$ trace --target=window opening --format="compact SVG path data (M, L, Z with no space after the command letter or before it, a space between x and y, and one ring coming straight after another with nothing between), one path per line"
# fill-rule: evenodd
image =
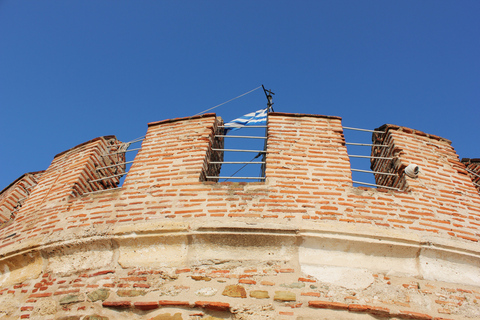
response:
M267 108L250 113L219 126L214 136L214 140L211 155L209 159L207 173L205 177L207 181L221 182L230 181L238 182L244 181L248 182L255 181L265 181L266 152L267 140L267 123L268 113L273 110L272 94L271 90L267 90L262 86L267 99ZM241 134L236 131L241 129L243 129Z
M401 191L399 188L391 187L394 183L390 183L392 178L396 180L399 174L387 172L382 169L392 166L394 158L385 155L388 153L381 150L387 150L389 146L381 143L384 141L374 140L374 143L358 142L345 142L350 160L352 175L352 182L354 186L363 185ZM352 139L352 140L367 141L366 136L362 136L362 132L377 134L382 134L386 132L382 131L347 127L342 127L349 132L345 136L346 141ZM370 147L370 155L365 154L367 149L366 147Z
M143 141L144 137L143 136L128 142L121 142L117 141L107 146L107 150L95 164L95 178L88 181L94 190L88 193L98 192L109 189L120 189L131 166L134 161L136 155L141 148L136 146Z
M214 165L222 165L218 176L210 175L206 177L207 181L225 182L226 181L265 181L265 167L266 143L267 139L266 134L266 125L260 125L258 126L251 126L245 127L243 135L217 134L214 139L224 139L224 148L212 148L212 151L223 153L223 160L217 161L209 160L209 166ZM229 126L219 126L223 131Z

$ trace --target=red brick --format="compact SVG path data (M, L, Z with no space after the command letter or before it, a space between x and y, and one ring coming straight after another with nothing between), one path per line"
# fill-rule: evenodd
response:
M229 303L220 302L202 301L196 301L195 303L195 307L199 307L212 310L223 311L227 311L231 308L230 307Z
M179 301L165 300L161 300L158 302L160 306L171 306L186 307L190 306L189 302L185 301Z
M22 308L21 306L21 311L33 311L34 307L32 306L23 306Z
M134 307L141 310L148 310L157 309L159 306L159 302L155 301L151 302L134 302Z
M320 293L316 292L303 292L302 291L301 296L309 296L320 297L321 295Z
M131 306L131 302L129 301L104 301L102 304L103 307L114 308L128 308Z
M343 303L334 302L324 301L309 301L309 307L317 308L334 309L342 309L346 310L348 309L348 305Z
M91 274L90 277L99 276L99 275L103 275L111 273L115 273L115 271L113 270L104 270L106 271L101 271Z
M239 283L246 284L256 284L256 281L254 280L245 279L241 279L240 278Z
M399 311L398 315L399 315L403 318L407 319L424 320L431 320L434 318L431 316L426 314L410 311Z
M176 274L191 272L191 269L187 268L183 269L178 269L176 270Z

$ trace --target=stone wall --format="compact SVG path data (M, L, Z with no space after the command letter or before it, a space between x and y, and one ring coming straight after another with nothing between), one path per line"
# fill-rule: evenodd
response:
M480 246L480 197L469 175L448 140L403 127L385 125L373 140L388 144L387 152L394 157L393 165L377 168L399 174L394 180L402 191L352 186L351 172L340 118L314 115L271 113L269 117L265 183L222 183L203 181L213 142L213 136L221 121L213 114L149 123L145 139L121 188L115 188L116 182L92 187L91 180L99 179L98 168L102 159L121 143L112 136L94 139L56 156L11 222L0 229L0 313L4 318L57 319L356 319L467 319L480 317ZM420 176L411 179L402 172L410 162L420 166ZM119 158L111 160L113 164L122 163ZM9 197L3 191L3 202Z

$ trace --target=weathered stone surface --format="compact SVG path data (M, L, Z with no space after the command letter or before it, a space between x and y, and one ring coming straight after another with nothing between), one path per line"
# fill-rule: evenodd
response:
M296 294L289 291L275 291L274 300L279 301L296 301Z
M146 294L146 292L142 290L121 290L117 291L117 296L122 297L133 297L142 295L142 296Z
M102 316L98 315L89 315L82 319L85 320L109 320L109 318L107 317Z
M169 313L164 313L166 314L161 314L156 316L150 319L153 320L183 320L181 313L175 313L173 316Z
M211 281L211 278L206 276L191 276L192 279L198 281Z
M236 298L246 298L246 291L243 286L237 285L230 285L226 287L223 292L222 295Z
M203 320L224 320L223 318L219 318L211 316L209 316L205 318L200 319Z
M60 300L60 304L62 305L65 304L76 303L85 301L85 297L82 295L68 295L64 297Z
M107 289L101 288L103 289L99 289L92 292L87 295L89 299L93 302L98 301L98 300L105 301L109 296L110 295L110 291Z
M40 275L43 269L44 261L39 253L30 253L28 254L20 255L1 262L0 265L0 283L3 287L7 287L16 283L20 283L28 279L33 279Z
M113 252L112 243L108 240L87 244L82 244L56 249L47 250L46 255L48 259L47 271L56 274L68 275L82 270L86 270L98 268L102 268L110 264L113 258Z
M283 284L279 285L282 287L293 288L301 288L305 287L305 283L301 282L295 282L293 283L287 284Z
M58 302L52 299L41 299L41 300L37 302L34 309L32 313L32 315L39 316L51 315L56 313L57 312L57 308Z
M66 316L64 317L56 318L56 320L80 320L80 316ZM98 319L86 317L85 316L84 320L104 320L102 319Z
M103 308L104 307L111 308L128 308L131 306L131 302L129 301L106 301L102 303Z
M250 292L250 297L256 298L259 299L268 299L269 297L268 291L260 290L255 290Z
M186 246L187 238L183 237L165 237L161 239L139 238L133 238L119 239L119 258L118 262L123 268L134 267L162 267L166 265L171 266L176 266L185 265L187 254ZM182 224L172 223L172 226L162 226L163 223L156 223L150 222L147 224L142 224L142 226L152 225L147 228L157 227L157 230L171 230L179 231L186 227ZM129 229L139 231L137 226L119 226L115 232L128 232ZM155 254L162 251L162 255Z

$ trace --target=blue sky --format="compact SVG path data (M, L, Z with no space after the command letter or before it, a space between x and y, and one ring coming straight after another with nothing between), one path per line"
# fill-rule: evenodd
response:
M342 116L344 126L372 129L388 123L409 127L450 139L460 157L480 157L478 126L480 118L480 1L150 1L20 1L0 0L0 95L1 125L0 190L24 173L46 169L56 154L95 137L112 134L126 142L145 134L148 122L193 115L239 95L263 84L275 92L275 111ZM260 89L216 110L227 121L265 106L265 96Z

